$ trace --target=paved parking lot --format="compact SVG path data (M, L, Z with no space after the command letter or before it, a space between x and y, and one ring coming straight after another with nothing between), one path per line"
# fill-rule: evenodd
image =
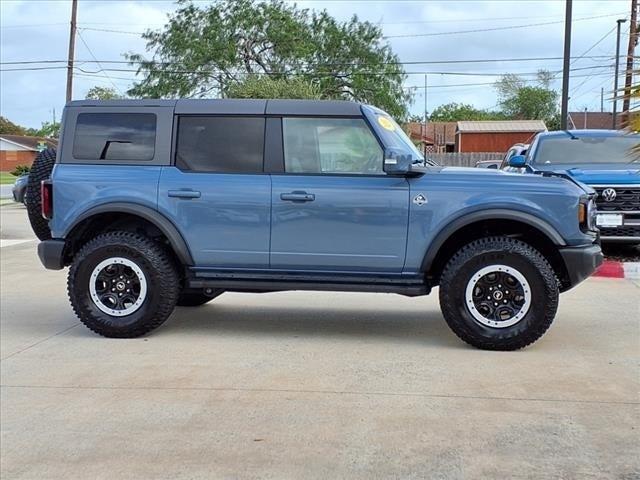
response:
M65 272L46 271L39 265L23 208L16 206L0 207L2 246L0 253L1 478L5 479L170 478L492 478L640 479L640 281L594 278L562 297L558 316L550 331L532 347L516 353L484 352L464 346L448 329L439 312L436 295L412 299L393 295L298 292L257 295L225 294L203 308L177 310L164 326L144 339L114 340L97 337L78 323L68 304L65 289Z

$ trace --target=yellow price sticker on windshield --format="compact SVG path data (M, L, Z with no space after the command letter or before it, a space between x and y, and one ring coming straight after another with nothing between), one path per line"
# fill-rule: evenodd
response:
M388 118L387 117L379 116L378 119L378 123L385 129L390 131L394 131L395 130L395 126L393 122Z

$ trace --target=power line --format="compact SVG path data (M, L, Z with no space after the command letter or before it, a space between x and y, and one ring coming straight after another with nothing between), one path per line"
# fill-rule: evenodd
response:
M447 35L487 32L525 28L558 24L564 23L564 20L560 20L556 21L525 24L479 29L465 30L445 32L417 33L419 34L404 34L383 36L384 39L399 38L422 37L440 36ZM578 18L574 19L573 22L589 20L620 15L618 14L607 14L603 15Z
M381 65L411 65L444 64L486 63L505 62L551 61L564 59L556 55L555 57L531 57L486 59L446 60L425 60L394 62L382 62ZM68 60L30 60L28 61L14 61L0 62L0 65L20 65L35 64L58 63L66 63ZM132 62L125 60L97 60L75 60L79 63L92 63L97 62L105 64L131 64ZM346 63L334 62L332 63L326 63L308 64L318 66L362 66L362 63ZM585 56L584 54L578 57L570 57L577 59L611 59L612 55L599 55ZM170 65L179 64L180 62L149 61L144 63L156 65Z
M77 34L83 44L98 66L103 70L103 74L105 78L109 80L113 87L121 94L122 94L122 92L119 88L109 77L101 63L99 62L91 50L81 33L80 30L77 30Z

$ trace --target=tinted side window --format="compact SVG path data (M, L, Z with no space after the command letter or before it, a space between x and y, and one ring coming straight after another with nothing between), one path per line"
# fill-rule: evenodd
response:
M156 131L156 114L120 113L80 113L77 118L73 149L73 157L82 160L106 160L147 161L154 158Z
M263 169L263 158L265 119L258 117L226 117L184 116L179 119L176 158L176 166L183 170L226 173L261 173Z
M325 118L283 118L283 126L285 170L291 173L333 173L356 174L383 174L383 151L367 125L363 119Z

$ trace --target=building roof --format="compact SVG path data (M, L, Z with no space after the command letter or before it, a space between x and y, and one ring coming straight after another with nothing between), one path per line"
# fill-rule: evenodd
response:
M608 129L612 128L613 116L612 112L569 112L568 117L568 126L572 129ZM622 123L619 120L618 123Z
M57 140L48 138L31 136L11 135L1 134L0 138L10 143L12 143L33 151L40 151L40 145L44 144L48 148L57 148Z
M456 122L427 122L425 131L424 124L417 122L411 122L406 124L411 138L418 141L425 141L428 143L441 145L444 144L454 144L455 142Z
M461 121L457 122L457 131L466 133L485 132L492 132L496 133L509 132L536 132L543 131L547 129L543 120L501 120L499 121Z

